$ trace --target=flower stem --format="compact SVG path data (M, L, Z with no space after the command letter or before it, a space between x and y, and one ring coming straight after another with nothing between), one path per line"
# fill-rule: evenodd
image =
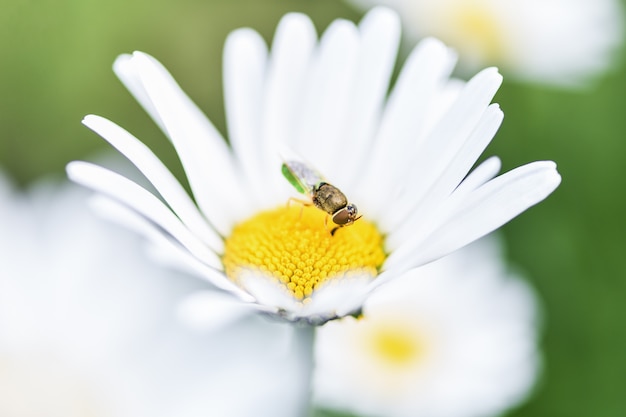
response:
M314 362L314 352L315 330L315 326L304 325L302 326L295 326L294 337L294 350L300 352L301 356L301 363L302 391L302 399L303 409L299 416L306 417L311 415L312 406L311 402L312 398L312 382Z

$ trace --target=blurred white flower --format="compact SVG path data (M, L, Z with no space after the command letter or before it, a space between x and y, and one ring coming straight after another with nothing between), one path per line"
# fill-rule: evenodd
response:
M98 204L102 213L149 236L160 259L193 271L224 292L208 292L195 298L185 311L206 311L207 322L233 319L254 312L315 325L358 311L367 295L379 285L457 249L494 230L550 194L561 181L553 161L533 162L495 178L501 165L494 157L468 173L496 132L504 116L497 105L490 103L503 78L492 68L481 72L466 84L449 78L456 58L441 42L429 38L412 52L388 99L387 93L398 46L400 27L396 13L379 7L368 13L358 27L344 19L333 22L318 43L312 21L302 14L288 14L280 21L270 53L260 35L249 29L236 30L227 40L224 55L225 96L230 146L157 60L141 52L119 57L113 69L174 144L185 169L194 200L150 150L125 130L100 116L86 116L84 123L113 145L141 171L160 194L160 198L119 174L89 163L75 161L67 166L70 178L109 197ZM286 203L296 193L281 174L282 158L296 155L322 172L359 207L364 218L331 234L326 213L314 207Z
M97 219L86 210L84 192L75 187L43 185L25 194L13 191L0 175L0 417L128 417L273 416L293 417L308 404L309 368L307 346L301 346L292 326L250 320L211 335L187 331L177 324L176 311L180 298L198 289L198 281L182 275L168 273L146 261L139 251L137 239Z
M565 86L578 86L587 82L595 75L609 68L622 41L623 29L623 12L619 0L463 0L348 0L364 9L377 5L387 5L398 11L404 23L404 28L411 39L415 40L430 36L435 36L454 48L460 54L460 66L467 75L486 66L497 65L507 77Z
M363 416L408 417L481 417L497 415L524 400L536 379L539 362L537 343L536 302L530 287L503 266L496 241L482 240L455 253L412 272L381 288L366 301L361 319L349 317L329 323L317 331L314 385L316 401L319 406L353 412Z

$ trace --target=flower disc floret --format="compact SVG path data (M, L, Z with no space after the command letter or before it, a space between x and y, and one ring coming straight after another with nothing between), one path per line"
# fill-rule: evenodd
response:
M282 284L297 300L305 300L324 283L332 279L355 275L376 276L386 257L383 247L384 239L373 224L363 218L349 227L340 228L331 233L334 226L331 221L325 222L326 213L314 207L293 205L261 212L237 225L230 236L226 241L223 262L227 276L237 283L242 273L259 272Z

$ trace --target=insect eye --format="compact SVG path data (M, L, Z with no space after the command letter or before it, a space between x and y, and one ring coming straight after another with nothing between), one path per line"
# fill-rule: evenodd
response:
M350 204L333 214L332 220L335 224L343 226L353 223L357 219L356 216L358 212L357 208L354 204Z
M343 226L351 222L352 222L352 216L348 208L349 207L345 207L333 214L332 219L332 220L335 224Z

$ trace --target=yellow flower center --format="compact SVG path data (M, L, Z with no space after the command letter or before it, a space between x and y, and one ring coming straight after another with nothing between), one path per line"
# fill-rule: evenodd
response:
M443 28L445 33L441 38L470 56L478 56L482 61L495 62L506 58L507 52L504 46L504 39L506 36L506 31L502 28L498 19L488 6L479 4L481 2L470 2L466 4L458 5L449 11L451 20L448 28Z
M375 357L382 359L384 362L395 365L406 365L420 359L424 355L425 347L423 342L416 332L408 326L394 325L393 322L382 322L375 325L369 330L370 345Z
M373 224L364 219L360 219L351 226L339 228L331 234L336 225L328 218L325 225L326 213L312 206L301 206L295 204L259 213L236 226L225 244L225 251L222 259L226 275L237 284L243 272L259 272L282 284L296 299L305 301L320 285L329 280L355 274L366 274L374 278L377 274L386 257L383 247L383 237Z

